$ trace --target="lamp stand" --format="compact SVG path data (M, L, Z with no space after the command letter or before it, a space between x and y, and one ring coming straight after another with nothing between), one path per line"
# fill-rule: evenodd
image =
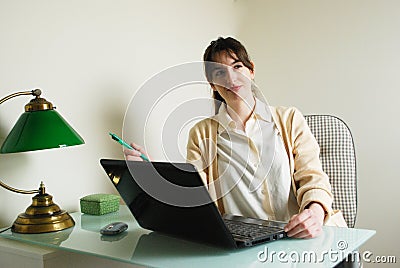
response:
M20 214L11 227L12 232L30 234L52 232L63 230L71 227L75 225L75 223L71 216L64 210L61 210L59 206L54 203L52 199L53 197L45 192L45 187L42 181L38 190L28 191L20 190L12 188L13 191L17 190L20 193L25 193L29 194L33 193L37 193L32 199L32 204L27 208L25 212ZM4 187L4 182L0 185Z

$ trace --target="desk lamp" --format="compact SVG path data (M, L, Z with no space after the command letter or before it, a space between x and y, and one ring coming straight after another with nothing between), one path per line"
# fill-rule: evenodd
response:
M0 150L1 154L30 151L78 145L85 143L79 135L54 109L53 104L40 97L41 93L41 89L35 89L31 91L18 92L0 99L0 104L14 97L25 95L32 95L36 97L25 105L25 111L20 117L5 140ZM6 189L17 193L26 194L36 194L32 199L32 204L26 209L25 213L21 213L12 225L11 230L17 233L41 233L52 232L66 229L75 225L73 219L65 210L61 210L59 206L53 203L52 196L46 193L44 185L42 181L38 190L20 190L9 186L0 181L0 185Z

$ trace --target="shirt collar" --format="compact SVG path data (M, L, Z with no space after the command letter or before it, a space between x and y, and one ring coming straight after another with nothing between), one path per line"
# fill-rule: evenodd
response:
M255 100L256 100L255 108L253 112L253 115L257 118L255 119L260 119L271 123L272 121L272 116L269 105L256 98Z
M234 121L227 112L226 103L221 103L221 105L219 109L217 114L215 115L215 119L217 120L219 124L218 128L218 132L221 133L227 130L232 130L236 128L236 124Z
M218 132L221 133L227 130L232 130L236 128L236 124L227 111L226 104L227 103L222 103L219 109L217 114L214 118L219 122ZM255 108L252 115L255 119L262 120L268 122L272 122L272 117L271 112L269 107L270 106L256 98L255 99L256 103L255 104Z

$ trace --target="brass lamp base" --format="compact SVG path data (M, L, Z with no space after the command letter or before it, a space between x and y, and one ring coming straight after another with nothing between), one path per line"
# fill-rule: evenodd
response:
M75 223L71 216L64 210L61 210L59 206L53 203L52 196L44 192L44 186L41 192L40 192L32 198L32 205L27 208L25 212L20 214L13 224L11 230L12 232L21 233L25 233L29 234L40 233L53 232L63 230L71 227L75 225Z

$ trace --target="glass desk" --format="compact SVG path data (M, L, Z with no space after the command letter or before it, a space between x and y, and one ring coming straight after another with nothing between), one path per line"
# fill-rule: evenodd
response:
M79 253L93 255L122 262L151 267L227 267L284 267L331 267L337 264L350 253L358 248L376 233L372 230L330 227L325 227L322 235L314 239L285 239L264 244L254 247L236 250L228 250L191 242L170 237L143 229L139 226L126 206L122 205L118 212L101 216L88 215L77 212L71 214L77 224L73 227L59 232L40 234L21 234L13 233L9 230L0 234L2 237ZM129 226L128 230L116 236L102 236L99 232L100 228L114 221L125 221Z

